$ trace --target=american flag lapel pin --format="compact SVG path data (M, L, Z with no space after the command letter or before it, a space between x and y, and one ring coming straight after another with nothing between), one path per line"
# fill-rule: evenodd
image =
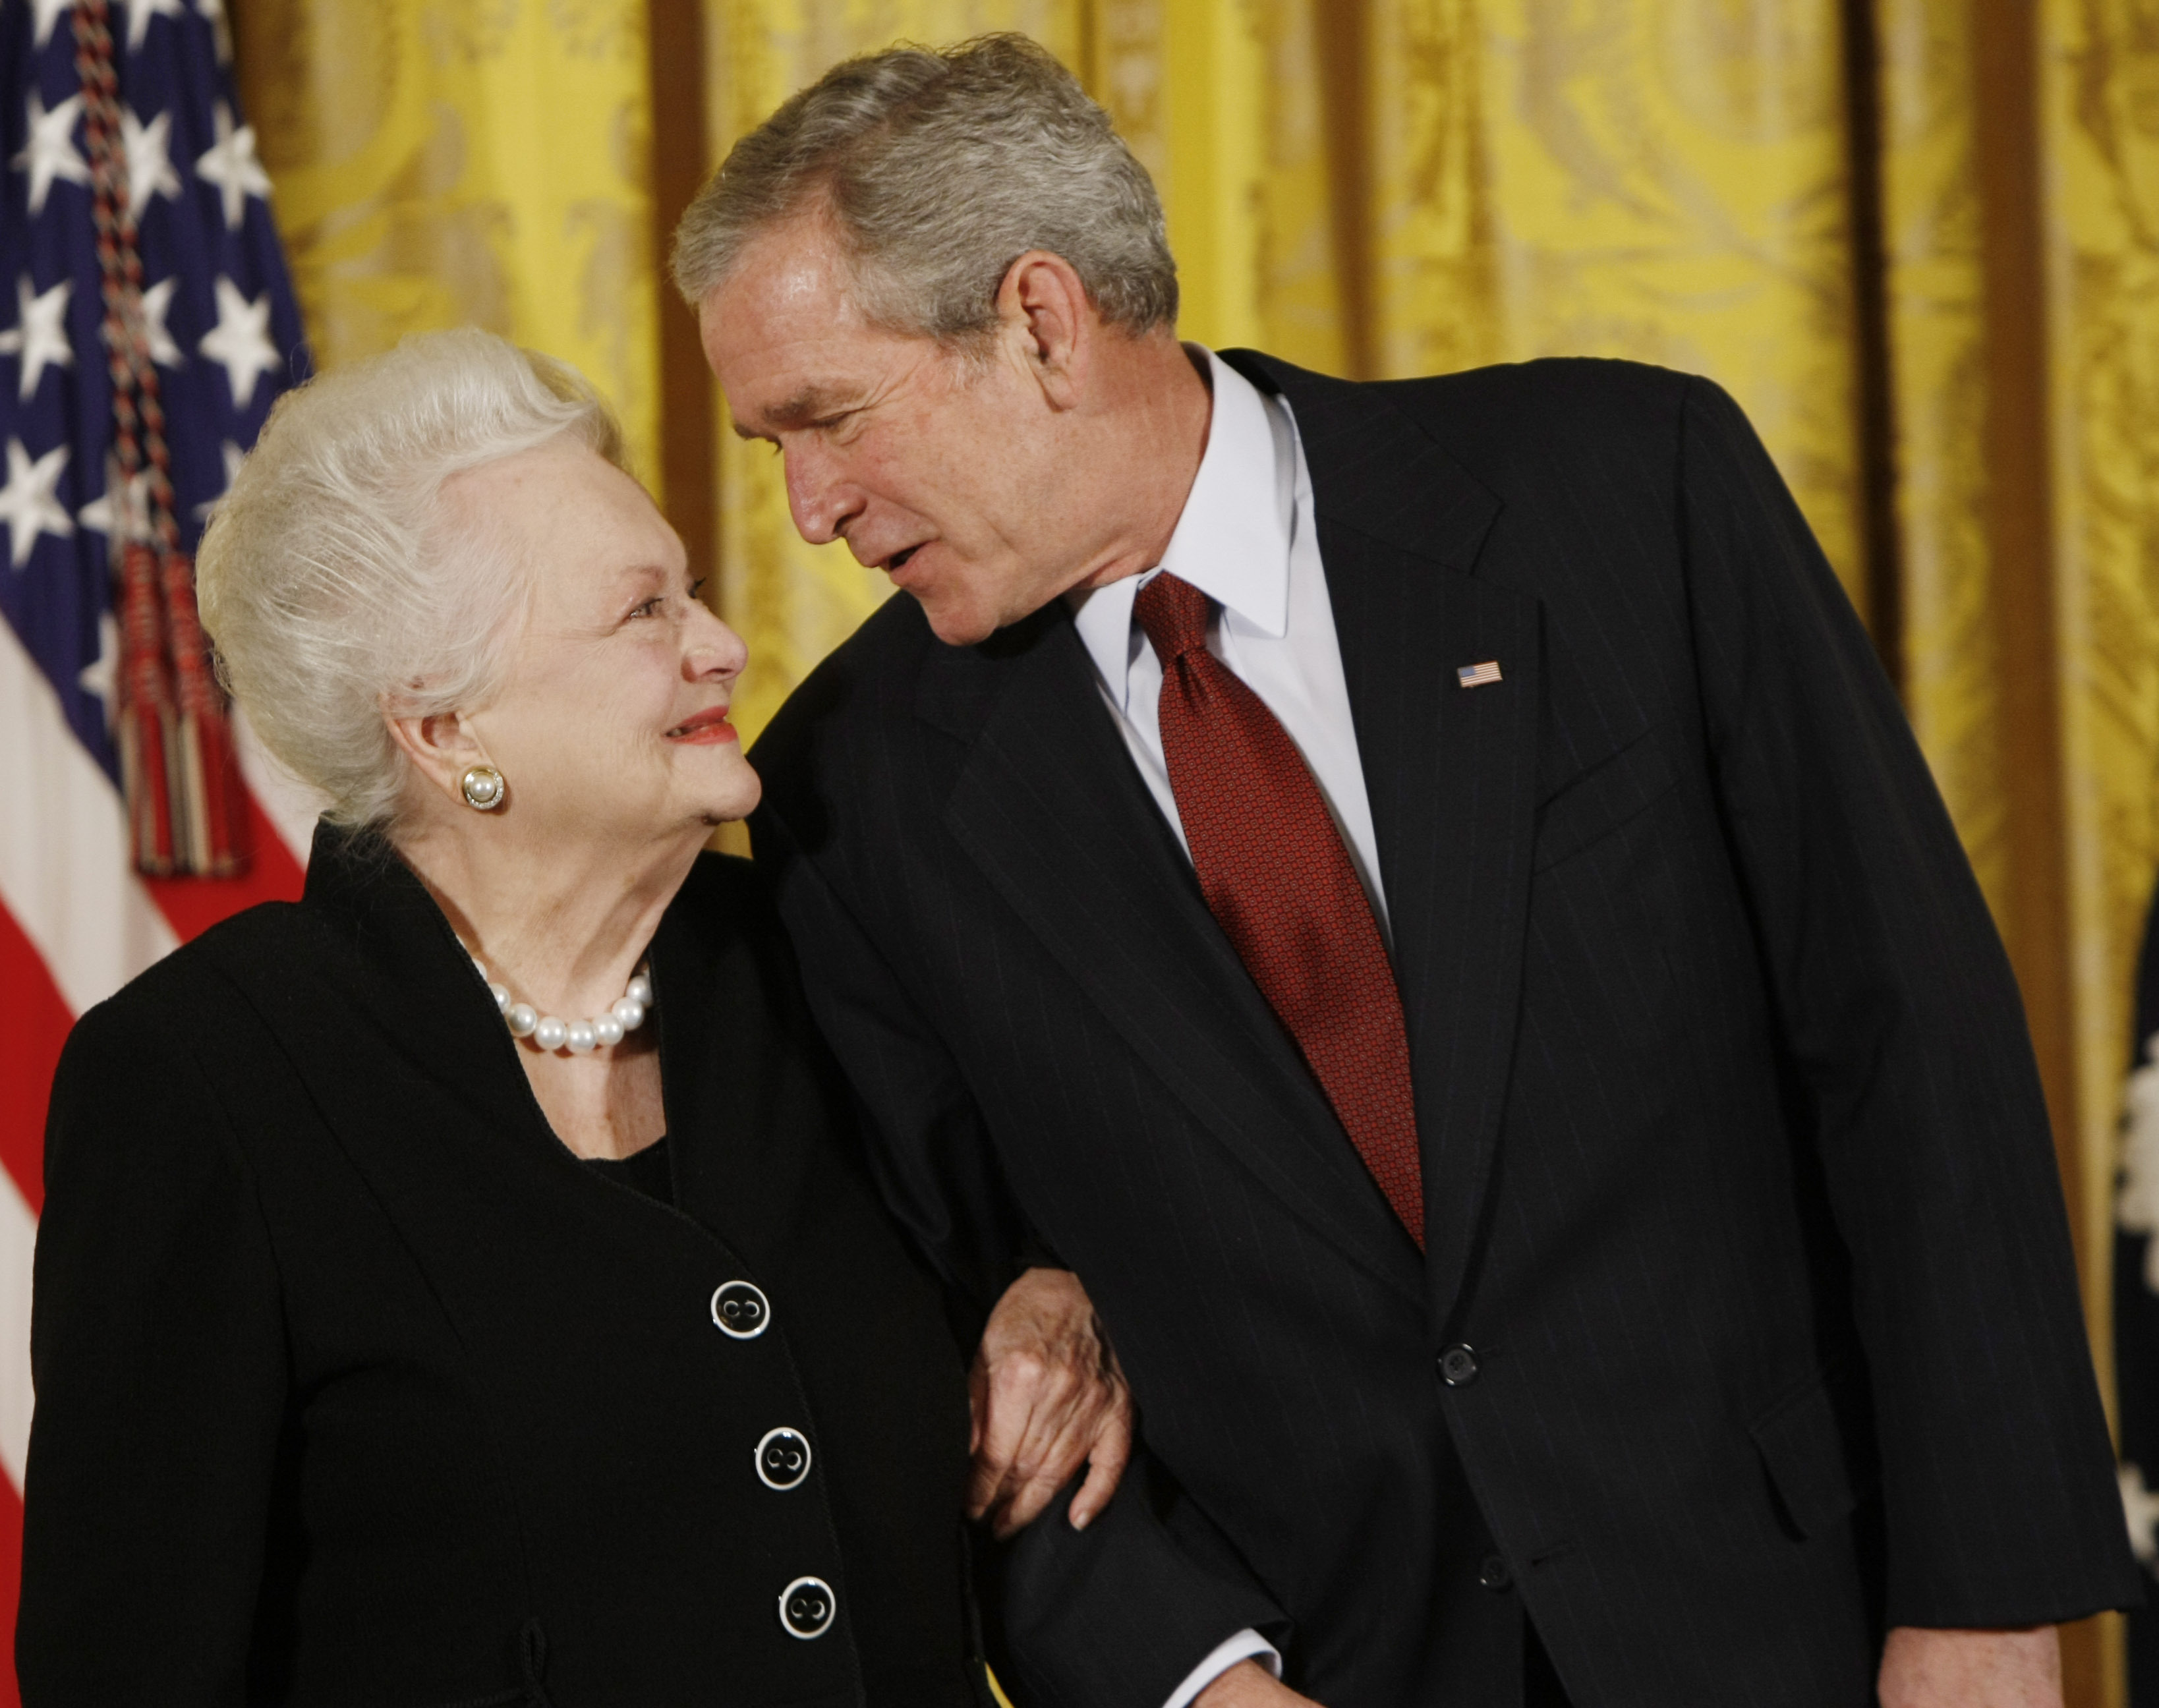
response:
M1501 667L1497 660L1489 660L1460 667L1457 673L1459 685L1465 689L1499 682L1502 679Z

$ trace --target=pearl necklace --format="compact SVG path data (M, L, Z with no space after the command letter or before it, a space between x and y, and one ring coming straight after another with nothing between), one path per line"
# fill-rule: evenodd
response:
M492 978L485 965L476 955L471 959L515 1038L531 1038L541 1049L551 1052L566 1049L574 1054L588 1053L598 1046L619 1044L627 1033L638 1029L655 1002L647 970L642 967L630 978L624 995L601 1015L567 1022L553 1015L542 1015L529 1004L514 1002L507 986Z

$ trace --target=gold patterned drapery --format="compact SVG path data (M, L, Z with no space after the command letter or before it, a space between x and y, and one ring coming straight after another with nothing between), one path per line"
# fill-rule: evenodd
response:
M1181 267L1186 334L1352 375L1395 376L1557 353L1633 357L1711 375L1756 421L1884 652L2011 950L2048 1084L2103 1368L2110 1193L2133 957L2159 857L2159 14L2151 0L230 0L244 80L318 358L342 361L417 327L477 320L576 360L623 406L638 453L753 652L738 710L749 732L884 593L881 578L795 537L770 453L735 442L658 267L668 224L734 137L839 56L904 39L940 43L993 28L1027 30L1073 65L1157 177ZM2080 1708L2121 1700L2114 1635L2089 1628L2072 1638L2071 1693Z
M571 361L604 390L620 412L639 468L656 468L659 427L647 42L645 0L235 0L230 8L244 99L275 185L274 203L314 356L325 366L386 349L410 330L477 323Z

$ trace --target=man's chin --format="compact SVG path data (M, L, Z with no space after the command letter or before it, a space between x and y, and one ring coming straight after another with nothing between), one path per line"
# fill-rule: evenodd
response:
M933 633L941 642L952 646L974 645L989 638L999 625L994 614L907 589L922 607Z

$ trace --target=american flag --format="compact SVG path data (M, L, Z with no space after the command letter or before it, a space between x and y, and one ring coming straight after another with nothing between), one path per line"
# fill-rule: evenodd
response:
M270 186L234 97L223 0L0 0L0 1612L10 1657L20 1561L21 1488L33 1399L28 1358L30 1281L46 1100L53 1069L71 1021L180 942L243 906L298 893L300 824L276 824L263 806L282 793L241 748L255 781L238 804L252 858L243 875L216 878L137 877L116 732L122 643L114 592L121 547L167 523L167 546L187 554L277 394L306 370L300 320L267 199ZM144 402L116 384L108 320L130 327L162 419L169 488L142 464L128 478L115 406ZM13 1664L0 1666L0 1708L15 1702ZM96 168L106 162L101 255Z
M1503 678L1499 661L1491 660L1459 667L1457 673L1459 685L1465 689L1499 682Z

